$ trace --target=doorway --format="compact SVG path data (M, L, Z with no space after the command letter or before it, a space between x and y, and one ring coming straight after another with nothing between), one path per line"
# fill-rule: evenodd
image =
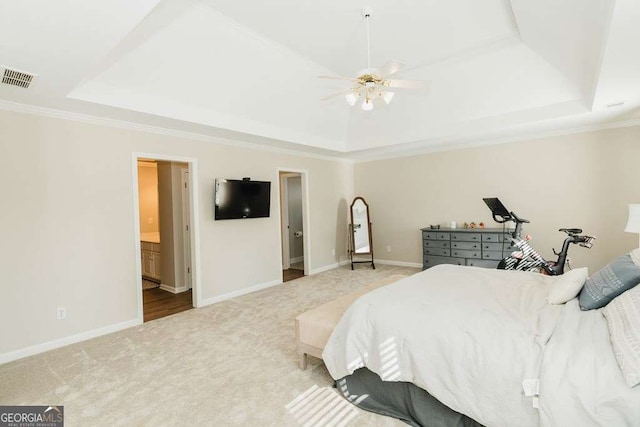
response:
M290 281L304 276L308 270L307 254L305 250L306 232L305 226L306 184L306 173L297 171L279 171L281 226L283 282Z
M198 306L198 281L194 279L197 269L194 260L198 259L196 249L197 232L193 226L197 219L195 179L195 160L150 155L134 154L134 191L136 199L136 242L139 254L137 271L139 319L141 323L178 313Z

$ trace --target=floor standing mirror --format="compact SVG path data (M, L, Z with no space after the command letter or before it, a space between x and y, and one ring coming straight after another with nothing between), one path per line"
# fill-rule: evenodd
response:
M373 254L372 238L370 216L368 204L362 197L356 197L351 204L350 209L351 223L349 227L350 241L350 246L349 250L352 270L354 269L354 264L359 263L370 263L373 269L375 269Z

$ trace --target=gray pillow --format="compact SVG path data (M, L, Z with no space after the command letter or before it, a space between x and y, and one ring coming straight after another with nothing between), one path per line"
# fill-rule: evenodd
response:
M638 248L633 251L615 259L592 276L588 278L579 296L579 302L581 310L588 310L600 308L605 306L613 299L627 290L632 288L640 283L640 252Z

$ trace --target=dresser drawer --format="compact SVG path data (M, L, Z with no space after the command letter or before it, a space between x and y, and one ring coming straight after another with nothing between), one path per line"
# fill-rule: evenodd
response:
M446 233L438 232L436 236L437 240L450 240L450 233Z
M448 241L428 240L424 240L423 243L424 248L450 248L450 242Z
M451 248L456 249L462 249L469 250L480 249L481 247L481 243L477 242L468 242L456 241L452 241L451 244Z
M479 250L462 250L452 249L451 252L451 256L455 257L470 258L481 258L481 251Z
M153 243L149 242L141 242L141 249L143 250L152 251L153 249Z
M501 237L501 235L496 233L483 233L482 236L482 242L491 242L498 243L502 242Z
M487 243L483 242L482 245L482 250L485 251L497 251L502 252L503 248L503 243Z
M451 256L451 252L449 248L424 248L424 255L430 255L447 256Z
M466 261L466 265L468 266L472 266L484 268L489 268L496 269L500 261L492 260L468 259Z
M437 233L434 231L423 231L423 239L436 240L437 238Z
M480 242L481 240L481 233L470 233L464 232L466 233L451 233L451 240L460 241L475 241Z
M482 254L482 259L489 260L498 260L498 261L504 258L503 253L502 251L483 251Z
M424 269L438 265L444 264L465 265L464 259L456 259L448 257L425 255L423 258L423 269Z
M502 242L511 242L512 240L512 234L508 233L507 233L499 235Z

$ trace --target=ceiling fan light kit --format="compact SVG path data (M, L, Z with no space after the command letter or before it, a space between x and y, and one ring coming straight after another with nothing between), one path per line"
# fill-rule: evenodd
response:
M363 14L365 19L367 31L367 68L360 71L355 79L341 76L318 76L321 78L340 80L345 80L354 83L353 87L345 91L330 95L321 100L328 100L340 95L345 94L345 100L350 106L354 106L360 98L364 98L360 108L366 111L370 111L374 108L373 101L380 99L389 105L395 94L386 88L414 89L427 89L429 81L415 81L396 79L388 79L389 76L401 70L405 65L395 60L391 60L386 63L380 68L371 68L370 63L370 33L369 20L372 12L368 9L364 9Z

